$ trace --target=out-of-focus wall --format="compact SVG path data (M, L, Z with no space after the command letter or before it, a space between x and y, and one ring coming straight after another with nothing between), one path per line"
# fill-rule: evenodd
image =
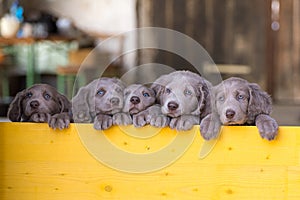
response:
M33 15L37 11L42 11L47 12L59 18L66 18L70 20L76 28L96 38L96 45L100 44L104 40L108 37L115 37L116 39L109 42L109 45L103 45L96 49L103 51L109 52L113 55L119 56L122 55L122 59L123 61L122 66L128 69L130 67L135 65L136 56L135 52L129 54L121 54L128 49L135 45L135 40L128 41L128 38L124 38L120 41L116 35L132 30L136 28L136 0L63 0L65 1L57 0L25 0L20 2L24 8L25 14L29 14Z
M47 11L57 16L64 17L71 19L78 28L87 32L99 33L104 34L114 34L130 30L136 27L135 4L136 0L69 0L25 0L20 3L25 7L25 11L29 12L35 10L40 10Z

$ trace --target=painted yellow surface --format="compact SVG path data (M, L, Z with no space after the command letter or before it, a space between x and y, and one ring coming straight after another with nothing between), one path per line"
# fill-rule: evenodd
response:
M261 139L256 127L235 126L222 128L222 132L214 147L204 159L199 157L199 152L213 144L203 141L199 133L199 127L195 126L193 130L186 132L177 132L168 128L158 129L149 126L144 128L124 127L113 127L105 132L93 130L92 124L72 124L69 129L62 131L50 129L47 124L20 123L2 122L0 126L0 199L28 199L32 200L55 199L78 199L82 200L89 199L228 199L281 199L300 199L300 127L280 127L278 138L272 142Z

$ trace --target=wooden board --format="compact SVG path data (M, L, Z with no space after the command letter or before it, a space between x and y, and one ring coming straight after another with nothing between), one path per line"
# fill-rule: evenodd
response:
M72 124L69 129L62 131L55 131L49 128L47 124L18 123L2 122L0 126L0 199L64 199L206 199L300 199L300 127L281 127L277 140L269 142L260 138L256 127L237 126L233 127L223 127L221 135L212 151L203 159L199 159L199 153L203 146L208 144L200 137L198 125L188 132L177 132L168 128L158 129L147 127L137 129L131 126L125 127L115 127L103 132L94 130L91 124ZM128 157L117 157L116 151L121 151L127 153ZM149 165L149 159L153 155L157 155L152 161L150 168L145 168L145 164ZM132 161L130 156L134 157L143 156L143 160ZM103 151L105 155L110 155L103 159L98 151ZM164 159L169 159L173 155L178 155L165 164ZM170 152L160 157L160 153L165 150ZM104 140L108 141L113 146L105 146ZM126 168L126 166L134 166L137 168Z

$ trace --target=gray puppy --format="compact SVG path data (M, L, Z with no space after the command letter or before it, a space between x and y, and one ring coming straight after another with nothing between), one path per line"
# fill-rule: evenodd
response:
M76 95L72 100L74 121L78 123L94 123L94 128L98 130L103 130L107 129L113 125L113 115L121 111L123 107L123 92L125 88L125 84L121 80L117 78L111 78L103 77L93 81L87 85L81 88Z
M210 93L211 83L199 75L195 73L188 71L178 71L165 75L161 76L153 83L152 88L155 90L157 99L161 106L161 112L165 117L171 119L169 124L170 128L178 130L187 130L191 129L194 125L198 125L200 122L200 120L210 113ZM157 126L164 126L164 124L159 124L160 121L165 122L169 120L155 119L155 116L152 116L154 122L155 120ZM160 118L161 118L161 115L156 115Z
M278 132L278 123L272 118L269 115L272 109L272 102L271 97L256 84L252 83L240 78L233 77L223 81L212 89L213 102L212 105L212 113L202 120L200 127L201 135L208 140L217 137L221 125L237 125L250 124L248 125L256 124L260 133L261 137L272 141L276 136Z
M70 123L72 121L71 104L69 100L63 95L57 92L55 88L49 85L45 84L36 84L20 92L19 92L11 103L9 107L8 113L8 117L11 121L16 122L22 121L25 122L47 122L51 128L56 129L56 128L61 129L68 128Z
M124 104L123 108L122 113L119 113L114 116L114 124L119 125L123 125L134 124L134 126L139 127L143 126L150 123L149 114L148 116L149 109L147 109L155 103L155 93L152 89L140 84L133 84L129 86L124 90Z

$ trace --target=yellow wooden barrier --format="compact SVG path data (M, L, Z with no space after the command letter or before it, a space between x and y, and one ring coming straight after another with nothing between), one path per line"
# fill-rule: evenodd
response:
M165 128L161 130L150 127L136 129L132 126L124 127L115 127L103 132L94 130L91 124L72 124L69 129L62 131L54 131L45 124L21 123L0 123L0 199L27 199L31 200L36 199L64 199L174 199L279 199L300 199L300 127L280 127L278 139L270 142L260 138L256 127L235 126L229 127L223 127L221 135L212 151L205 158L199 159L199 153L206 143L199 134L198 125L188 132L178 132ZM124 157L117 157L119 152L125 152ZM112 145L102 143L103 139L107 141ZM170 160L169 155L177 157ZM164 164L163 159L169 160ZM140 155L142 160L138 160Z

